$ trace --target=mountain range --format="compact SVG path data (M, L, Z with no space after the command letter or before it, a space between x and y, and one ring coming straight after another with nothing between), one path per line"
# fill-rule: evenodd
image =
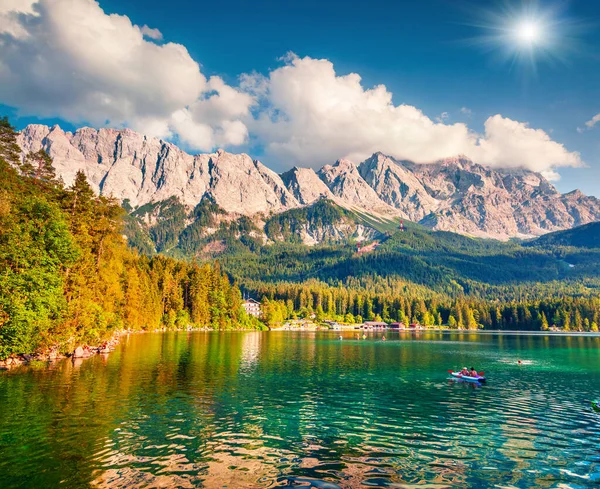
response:
M541 174L525 170L502 170L487 168L462 156L447 158L431 164L417 164L377 153L359 164L343 158L318 170L295 167L280 175L246 154L234 154L219 150L215 153L190 155L171 143L148 137L128 129L100 129L82 128L72 133L63 131L59 126L29 125L17 137L23 152L45 149L53 159L57 174L69 185L79 170L84 172L97 193L115 198L149 225L162 219L165 201L180 205L185 227L194 223L197 217L193 210L208 201L220 217L211 225L248 217L258 236L274 216L313 206L325 199L352 215L363 217L361 226L346 220L344 229L358 237L369 234L364 225L368 221L391 222L405 219L435 230L443 230L472 236L501 239L534 237L600 220L600 200L577 191L562 194ZM331 234L305 229L302 240L307 243L318 242Z

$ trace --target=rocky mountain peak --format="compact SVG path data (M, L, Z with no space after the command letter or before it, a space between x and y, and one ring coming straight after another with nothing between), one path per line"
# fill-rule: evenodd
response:
M71 184L77 171L84 171L96 192L125 200L134 208L175 198L188 208L193 208L206 196L228 213L247 216L272 214L312 204L324 198L335 201L339 206L367 213L409 219L433 228L480 236L504 239L517 236L528 237L600 220L600 201L576 191L562 195L539 173L517 169L493 169L482 166L461 155L426 164L402 161L378 152L359 164L343 158L317 171L295 167L280 175L246 154L235 154L219 149L214 153L191 156L172 143L145 136L129 129L96 129L84 127L72 133L63 131L60 127L35 124L26 127L17 138L24 152L45 149L54 160L54 166L67 185Z
M281 175L281 179L286 187L298 202L302 205L308 205L323 198L334 200L334 196L327 186L319 177L313 169L294 167Z
M565 194L565 197L572 198L580 199L583 198L588 198L578 189L576 189L572 191Z
M330 165L325 165L321 170L322 173L341 175L343 174L356 173L358 169L357 165L353 162L349 160L345 159L338 159L334 164Z
M383 201L379 197L376 192L361 175L357 165L350 161L345 159L341 159L332 165L325 165L318 173L319 178L324 182L334 196L341 202L348 207L357 207L373 212L394 213L393 209Z

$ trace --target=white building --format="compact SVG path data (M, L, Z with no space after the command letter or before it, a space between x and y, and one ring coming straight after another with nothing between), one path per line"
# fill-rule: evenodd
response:
M261 315L260 303L253 299L249 298L248 298L242 304L247 314L257 317L260 317Z

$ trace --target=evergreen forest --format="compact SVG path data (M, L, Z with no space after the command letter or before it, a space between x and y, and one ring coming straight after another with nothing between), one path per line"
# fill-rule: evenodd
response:
M196 328L227 329L276 327L291 319L330 320L354 325L370 319L458 329L597 331L600 320L600 222L526 241L500 242L427 229L417 224L383 220L344 209L325 199L310 206L258 219L228 216L207 196L193 209L187 209L175 198L133 209L131 204L96 195L81 171L68 187L56 175L50 158L43 150L23 156L16 141L17 133L7 119L0 120L0 360L14 354L53 350L68 352L80 344L96 344L123 330L140 330ZM263 321L246 315L241 306L243 294L262 301ZM308 230L320 238L318 244L306 245L300 235ZM362 232L362 249L358 249L357 232ZM147 215L159 216L150 224Z

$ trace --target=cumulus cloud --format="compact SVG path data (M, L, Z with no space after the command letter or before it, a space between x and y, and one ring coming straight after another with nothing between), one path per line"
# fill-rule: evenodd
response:
M293 55L288 57L285 65L271 72L267 78L255 74L252 79L246 79L247 86L259 86L262 92L261 103L265 108L250 127L266 145L267 150L279 157L295 163L319 165L343 156L356 160L364 159L376 150L418 161L429 161L462 152L463 146L457 142L475 138L464 124L451 124L435 123L415 107L404 105L395 106L392 102L392 95L382 84L371 89L363 89L359 75L354 73L342 76L336 75L332 62L308 58L299 58Z
M446 111L433 120L416 107L394 103L391 92L383 85L365 89L357 73L338 75L331 61L290 54L283 58L283 64L266 75L255 73L242 75L238 87L230 86L217 76L207 78L183 45L163 41L159 29L136 25L126 16L105 13L95 0L0 0L0 102L17 108L22 115L62 118L73 123L133 128L147 135L171 139L193 150L206 151L221 146L234 148L253 140L284 167L296 164L318 166L343 157L359 162L378 150L395 157L423 163L463 153L480 163L495 167L523 167L553 175L556 168L582 165L580 156L551 139L546 132L498 115L489 118L481 135L462 123L452 123ZM599 115L586 124L591 127L600 120ZM471 110L463 106L460 112L469 117Z
M542 173L548 177L555 180L558 176L554 169L560 167L576 167L584 165L578 152L570 152L561 144L552 140L548 134L542 130L530 128L527 124L511 120L496 114L485 121L485 134L479 138L476 147L468 149L467 154L475 160L492 167L509 168L525 168Z
M4 15L10 13L23 13L30 14L34 13L33 6L38 0L2 0L0 3L0 15Z
M155 44L162 36L159 30L133 24L128 17L114 14L108 16L94 0L40 0L33 2L14 0L3 0L0 14L2 21L0 48L0 102L19 108L20 114L62 118L68 121L96 125L127 126L153 136L188 139L196 133L194 147L208 151L215 145L224 144L233 145L242 143L247 131L236 115L246 113L253 102L252 97L224 84L207 80L184 46L175 43ZM197 107L210 107L210 121L196 119ZM219 100L232 99L238 105L233 111ZM189 123L182 124L182 113L186 113ZM243 108L238 107L240 103L248 104ZM201 130L192 125L203 126Z
M24 15L36 15L33 6L37 0L0 0L0 35L9 35L18 38L23 38L27 36L26 30L22 27L21 22L23 21ZM0 46L2 42L0 39Z
M207 84L209 94L196 101L187 108L177 111L173 118L173 126L181 141L191 148L200 150L217 146L237 146L242 144L248 139L248 129L242 121L250 117L250 107L254 104L254 99L249 93L244 93L229 86L219 77L211 77Z
M150 26L145 25L140 28L143 35L151 39L159 41L163 39L163 36L159 29L153 28L148 27Z
M598 123L600 122L600 113L596 115L590 120L585 123L586 126L591 129L592 128Z
M579 154L570 152L562 145L552 140L544 131L531 128L526 124L495 115L486 121L484 134L477 134L462 123L447 124L447 113L433 121L417 108L407 105L394 105L391 94L382 84L373 88L363 88L359 74L337 75L331 61L306 57L300 58L292 54L285 58L285 65L272 71L267 77L255 74L245 79L246 87L259 87L255 94L266 108L250 127L266 144L267 150L282 160L300 164L320 165L342 156L359 161L378 151L403 159L424 163L463 153L478 162L493 167L520 167L551 174L554 168L565 166L580 166L582 162Z

